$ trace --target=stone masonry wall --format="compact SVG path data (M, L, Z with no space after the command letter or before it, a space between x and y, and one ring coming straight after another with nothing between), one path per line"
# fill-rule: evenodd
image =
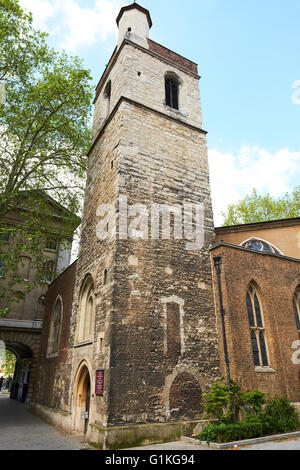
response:
M75 392L74 386L81 364L85 361L89 371L91 383L90 421L102 425L107 425L107 409L109 401L109 384L111 343L110 334L114 283L115 241L102 240L97 237L97 225L101 219L97 214L97 208L103 204L116 204L118 192L119 172L119 163L118 150L120 139L120 130L122 126L122 115L118 112L106 127L101 137L97 142L89 157L85 199L82 222L82 228L73 303L73 311L70 328L70 348L68 359L72 369L70 391L70 406L74 412L74 403L71 398ZM76 344L76 335L79 319L80 290L87 275L91 275L93 279L96 299L96 308L94 322L94 335L92 340L83 344ZM98 368L105 368L104 397L95 396L95 375ZM104 286L104 270L107 270L107 281Z
M209 184L205 134L172 121L145 108L123 101L119 111L122 116L121 138L119 148L119 194L127 197L128 205L141 203L150 208L151 203L181 205L185 202L203 203L205 207L204 229L205 233L205 244L202 250L187 251L185 240L118 240L116 247L115 284L112 319L109 424L115 424L197 418L202 415L198 408L192 405L176 409L170 409L170 390L173 389L171 403L183 402L178 397L183 395L190 404L197 387L199 398L202 391L219 375L219 364L215 314L213 301L211 271L208 249L214 238L213 223ZM181 354L174 364L174 357L169 357L167 347L172 339L167 337L167 318L168 304L179 305L180 319ZM173 381L180 375L189 379L176 382L177 386L172 388Z

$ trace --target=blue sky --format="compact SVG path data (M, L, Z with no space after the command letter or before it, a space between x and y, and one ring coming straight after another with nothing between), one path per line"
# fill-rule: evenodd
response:
M150 38L198 63L201 78L200 87L204 121L203 126L208 132L208 142L212 189L216 225L222 224L220 214L230 202L235 202L256 187L260 193L269 192L276 197L300 184L300 37L299 30L300 0L163 0L141 0L139 3L150 10L153 22ZM118 0L20 0L21 5L33 11L36 26L50 33L49 41L52 45L82 57L86 66L90 68L96 85L116 44L117 29L115 19L120 7L131 2Z

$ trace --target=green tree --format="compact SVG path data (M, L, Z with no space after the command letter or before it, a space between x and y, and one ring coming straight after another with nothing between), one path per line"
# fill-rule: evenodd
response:
M300 187L296 187L294 191L285 194L281 197L277 198L272 197L268 194L264 196L259 195L254 188L252 194L248 195L237 203L229 205L226 211L222 215L224 218L223 226L228 226L253 223L297 217L300 217Z
M60 53L47 46L46 39L47 35L35 30L32 25L32 15L24 13L17 0L0 0L0 79L5 87L5 102L0 100L0 232L0 267L2 276L8 280L11 290L0 291L0 297L15 301L12 297L13 287L16 281L19 253L33 252L38 264L41 264L42 255L39 242L49 231L46 214L49 207L38 207L28 216L28 207L24 212L22 228L12 225L7 226L6 216L23 203L25 193L40 191L47 194L70 210L70 214L78 212L83 195L87 160L86 156L91 137L90 130L92 93L90 72L84 68L80 58L67 56L64 52ZM14 241L13 250L8 250L4 237L8 231ZM66 234L61 238L68 238L74 221L70 224L66 224ZM33 288L27 284L27 289Z
M13 376L15 367L17 359L15 354L8 350L6 350L5 353L4 361L0 363L0 369L2 370L4 378L5 376L6 378L9 374L12 378Z
M238 418L239 411L244 401L244 395L239 386L233 381L230 382L230 390L227 384L225 384L224 379L222 379L211 385L209 392L204 394L205 401L203 404L205 411L205 417L215 419L219 422L228 423L232 420L236 421Z

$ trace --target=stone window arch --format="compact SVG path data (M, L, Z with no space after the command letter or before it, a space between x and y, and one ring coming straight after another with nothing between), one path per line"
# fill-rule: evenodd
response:
M84 281L81 290L80 294L79 307L79 317L77 335L77 343L87 342L93 340L93 333L95 314L95 302L94 283L92 278L89 274Z
M300 286L298 286L295 292L293 300L293 309L295 317L297 332L298 330L299 340L300 338Z
M246 304L247 308L251 339L252 350L254 363L255 367L268 367L269 365L268 354L267 350L265 334L265 330L262 306L258 292L256 287L252 282L248 289L246 297Z
M104 90L104 94L105 108L105 117L109 117L108 116L110 112L111 102L111 95L112 85L111 80L109 80Z
M63 306L61 297L57 297L54 308L52 313L50 326L47 352L47 356L50 357L57 356L59 352L59 348L61 332L62 321L63 311Z
M179 110L179 91L181 82L180 78L174 73L172 72L167 72L165 75L165 104L173 109L178 110Z

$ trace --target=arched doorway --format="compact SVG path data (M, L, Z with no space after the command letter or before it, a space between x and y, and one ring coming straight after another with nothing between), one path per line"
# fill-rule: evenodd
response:
M74 421L73 430L74 434L81 435L86 435L88 428L90 409L90 402L91 384L89 371L87 365L82 365L77 374L77 379L75 380L74 393Z
M12 342L7 341L5 342L1 340L1 344L2 344L5 351L9 351L16 359L15 365L13 370L7 372L11 378L8 390L10 393L10 398L23 402L25 402L28 394L28 386L30 383L30 374L31 370L32 358L33 354L31 349L24 344L16 342L10 341Z
M22 322L21 326L13 320L5 319L0 319L0 342L4 343L4 348L12 352L16 355L17 359L14 376L14 384L18 384L12 389L13 395L12 397L20 401L25 401L26 405L29 405L32 400L34 389L38 365L39 349L40 344L41 322L26 322L25 327ZM27 323L30 323L31 327L29 328Z

